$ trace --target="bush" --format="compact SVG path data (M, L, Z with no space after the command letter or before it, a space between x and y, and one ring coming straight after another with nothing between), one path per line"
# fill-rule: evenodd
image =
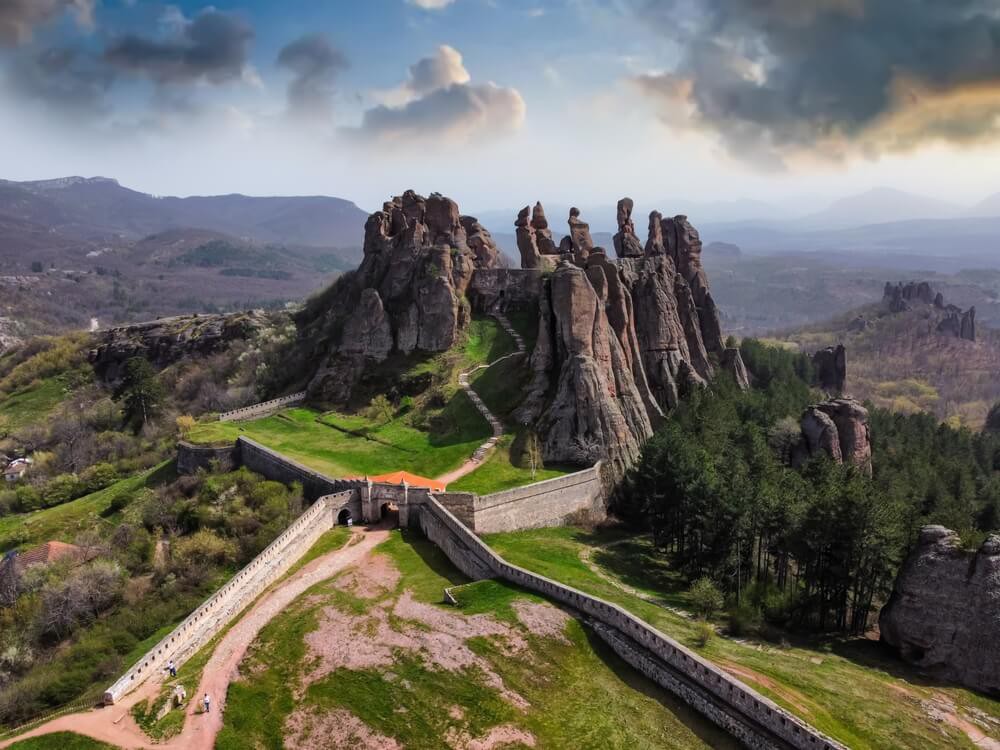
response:
M118 475L114 465L105 462L95 464L84 471L80 476L80 495L89 494L105 488L117 481Z
M698 622L698 624L695 636L695 643L700 648L705 648L715 635L715 631L712 625L705 621Z
M217 565L223 565L236 559L236 547L234 543L224 539L208 529L201 529L190 536L180 539L172 545L171 568L179 577L190 583L200 583L206 579L210 571Z
M106 561L98 561L73 571L67 576L46 584L40 592L41 604L36 621L36 627L41 635L61 639L73 632L79 625L91 621L114 604L121 596L124 586L123 571L117 563Z
M709 577L702 577L693 584L689 591L689 596L695 612L703 619L709 619L722 609L724 605L724 596Z

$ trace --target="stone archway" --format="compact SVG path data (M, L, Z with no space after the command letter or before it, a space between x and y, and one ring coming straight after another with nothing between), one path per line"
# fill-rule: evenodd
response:
M394 528L399 527L399 509L397 504L392 502L383 502L379 509L379 518L381 523L389 525Z
M337 525L348 525L353 521L353 517L351 512L349 508L345 507L338 512L337 517Z

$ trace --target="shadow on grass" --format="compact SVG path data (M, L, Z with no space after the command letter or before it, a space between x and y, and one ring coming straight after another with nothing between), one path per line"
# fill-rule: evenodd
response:
M729 734L716 726L701 714L680 699L641 674L620 657L589 626L584 626L583 630L593 651L619 680L630 688L659 703L704 742L710 747L723 750L735 749L741 747Z
M445 555L437 545L430 541L419 531L404 528L399 530L403 541L410 546L428 568L437 575L445 579L452 585L459 585L471 582L471 580L457 569Z

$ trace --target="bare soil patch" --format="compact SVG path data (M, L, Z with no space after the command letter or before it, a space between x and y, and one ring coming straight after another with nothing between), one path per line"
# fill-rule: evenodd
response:
M330 711L298 710L291 714L286 721L284 738L288 746L302 750L344 750L356 748L367 748L373 750L397 750L401 747L395 739L378 733L349 711L342 708Z
M447 734L446 741L453 750L495 750L516 746L532 748L536 746L536 737L531 733L512 725L507 724L494 727L481 737L473 737L468 733L452 729Z
M564 611L547 603L518 600L512 605L520 623L527 628L530 633L543 637L552 638L564 643L570 643L565 634L566 626L572 618Z

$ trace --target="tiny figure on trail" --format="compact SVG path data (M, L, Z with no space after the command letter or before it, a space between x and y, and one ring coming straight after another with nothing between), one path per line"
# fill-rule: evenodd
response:
M168 671L171 677L176 677L177 673L177 669L175 664L173 660L169 660L167 667Z
M206 693L203 699L204 708L205 712L210 712L211 699L208 693Z

